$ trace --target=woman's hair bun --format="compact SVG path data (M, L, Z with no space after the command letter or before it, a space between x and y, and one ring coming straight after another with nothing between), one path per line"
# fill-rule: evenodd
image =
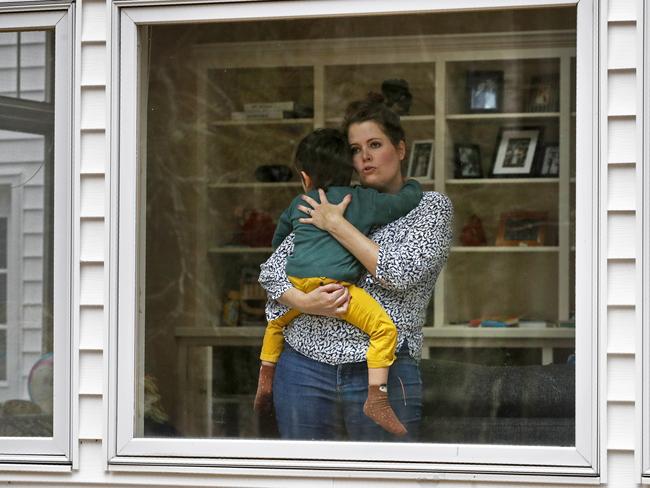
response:
M373 92L371 91L367 93L366 97L366 101L372 103L379 103L384 104L385 102L385 97L381 94L377 92Z

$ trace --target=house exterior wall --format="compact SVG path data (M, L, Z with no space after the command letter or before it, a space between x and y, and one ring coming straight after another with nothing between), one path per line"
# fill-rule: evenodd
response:
M255 476L244 470L227 475L118 472L106 470L106 431L108 371L107 350L107 282L109 183L106 172L109 160L109 78L110 57L108 40L110 7L104 0L81 0L77 2L75 53L76 72L75 95L78 125L74 133L78 215L77 228L79 258L75 271L78 275L73 325L76 329L73 353L74 419L78 439L73 447L74 469L66 473L10 472L0 473L0 479L17 486L105 486L118 484L124 486L298 486L323 487L392 486L485 487L502 485L496 477L494 482L422 480L376 482L362 479L331 478L324 474L322 478ZM600 451L604 486L627 488L638 485L639 467L635 463L635 449L640 431L636 415L636 402L640 400L635 360L642 347L636 340L638 328L636 294L639 251L636 238L640 211L637 198L638 130L640 101L637 83L641 45L637 33L637 20L640 0L601 0L601 9L606 13L602 65L601 157L604 162L601 174L605 201L601 210L602 233L606 238L607 267L600 274L606 285L602 308L600 359L602 382L601 423L602 433ZM510 487L547 486L523 480ZM578 486L569 481L549 486Z

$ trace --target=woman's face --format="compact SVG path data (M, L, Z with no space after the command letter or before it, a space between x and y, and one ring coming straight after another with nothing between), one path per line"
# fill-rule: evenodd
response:
M405 144L402 140L396 147L391 141L378 124L373 121L367 121L350 125L348 129L348 139L352 152L354 168L358 174L362 185L384 192L397 193L403 185L403 178L401 172L401 163L405 155Z

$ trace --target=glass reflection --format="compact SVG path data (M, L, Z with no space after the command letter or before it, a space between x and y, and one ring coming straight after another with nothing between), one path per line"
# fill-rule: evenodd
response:
M417 178L425 191L445 193L454 205L454 236L444 270L433 293L402 332L414 345L406 354L416 361L423 382L420 432L411 439L423 442L573 446L574 442L575 146L575 35L575 7L530 12L506 11L164 26L149 27L148 90L141 112L146 115L146 176L141 183L146 217L144 318L140 353L144 359L137 389L137 436L254 438L279 436L273 425L253 412L267 295L258 283L260 265L272 254L271 239L279 216L302 188L292 160L298 142L317 127L340 127L346 106L371 91L382 92L400 116L406 135L405 174ZM544 30L549 48L542 57L532 48L521 48L520 41L537 35ZM338 417L328 439L357 440ZM321 338L317 323L300 317L293 325ZM497 37L511 48L487 48ZM459 48L458 40L475 39Z

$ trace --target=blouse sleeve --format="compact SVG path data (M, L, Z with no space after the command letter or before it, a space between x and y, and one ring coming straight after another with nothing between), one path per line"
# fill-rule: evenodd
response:
M286 274L286 264L287 258L293 250L293 243L294 235L290 234L264 263L261 264L260 269L259 283L267 293L268 299L266 306L266 311L267 319L271 320L287 312L290 309L276 301L276 300L292 286Z
M450 248L453 230L453 206L448 197L439 193L435 193L433 201L422 209L421 216L417 222L411 226L403 239L399 241L386 244L379 247L376 278L384 288L402 291L407 289L420 282L431 273L438 274L446 262Z

